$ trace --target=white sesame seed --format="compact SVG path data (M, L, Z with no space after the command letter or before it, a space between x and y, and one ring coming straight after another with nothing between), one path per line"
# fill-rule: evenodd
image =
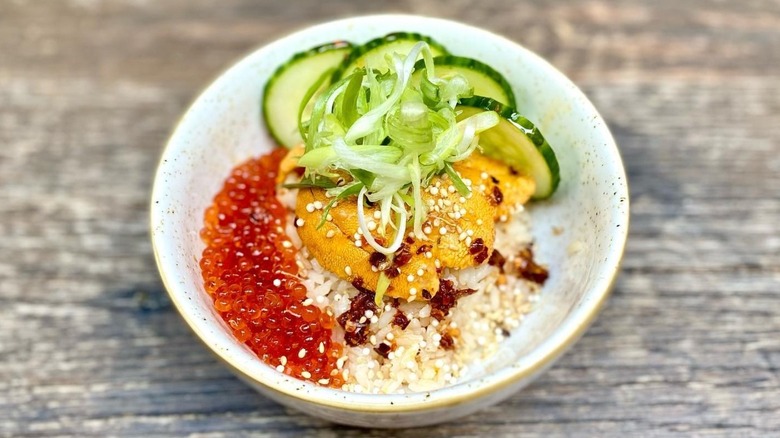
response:
M282 246L285 248L290 248L292 247L292 243L289 241L286 240L282 242Z
M441 263L439 259L435 259L434 263L436 268L440 268L441 267Z
M305 222L304 219L300 218L297 218L296 221L296 226L300 227L304 225Z
M387 340L392 341L394 338L394 334L392 332L388 332L386 336L385 337Z
M371 335L369 338L369 342L373 345L375 345L377 344L377 340L375 335Z
M364 316L361 316L359 320L360 325L361 324L364 324L367 320L368 319Z
M446 227L442 227L439 229L439 233L442 235L446 235L447 231Z
M431 188L430 186L429 192L433 195L438 195L439 191L438 187L434 186L432 186Z
M377 226L376 222L372 220L367 223L367 227L369 231L373 231L376 230Z
M424 274L425 273L424 269L420 268L419 268L416 273L418 274L416 275L422 277Z
M409 294L413 296L417 294L417 289L415 288L410 288L409 290Z
M347 357L340 357L337 361L337 363L336 364L338 369L342 369L345 362L347 359Z
M274 279L273 281L273 285L276 287L280 287L281 285L281 280L279 279Z
M325 297L320 295L315 298L315 301L320 304L324 302L325 301Z
M501 215L499 219L502 222L506 222L508 218L507 217L506 215Z
M360 239L358 239L354 241L355 246L357 247L361 247L362 245L362 240Z
M473 236L474 233L473 230L470 229L466 231L467 235L469 236Z
M306 349L303 348L299 350L298 356L299 358L303 358L306 354Z
M317 382L322 385L326 385L329 384L329 379L325 378L317 380L319 381Z
M452 185L450 185L447 190L448 190L449 193L454 193L456 192L456 188Z
M426 234L430 234L432 231L431 227L430 226L426 226L423 228L423 232Z
M465 203L466 202L466 198L462 196L459 198L459 202L461 203Z
M374 211L373 215L374 219L381 219L381 213L378 209L377 211Z
M284 371L284 366L280 365L279 364L276 368L277 371L281 373L285 372Z
M324 344L325 343L321 342L319 344L318 350L321 354L324 353L325 347L324 349Z
M301 376L307 379L311 378L311 373L307 371L303 371L302 373L301 371Z
M335 231L333 230L328 230L326 233L326 237L329 238L331 238L335 236Z
M281 365L285 365L287 364L287 360L286 356L282 356L281 355L280 360Z
M477 219L476 223L477 225L481 225L483 224L483 220L481 219Z
M313 204L314 208L318 210L322 209L323 207L323 206L322 202L318 201L315 201Z
M370 318L370 322L373 324L376 324L378 321L379 320L377 316L375 315Z
M415 275L409 274L407 277L407 281L409 282L413 282L415 277L413 276Z
M313 300L312 298L308 298L302 302L302 305L307 306L313 304Z
M332 215L329 212L326 217L327 222L328 221L332 221L333 219Z
M465 242L466 246L470 246L472 242L472 237L468 236L467 236L465 240Z
M364 314L367 318L371 318L374 314L374 312L372 310L368 309L364 312Z
M349 276L353 275L352 274L352 270L351 267L347 265L344 269L346 274Z
M432 259L432 253L431 251L427 251L425 254L426 258L430 259L431 257Z
M305 208L307 212L312 213L315 211L314 205L312 203L308 203Z

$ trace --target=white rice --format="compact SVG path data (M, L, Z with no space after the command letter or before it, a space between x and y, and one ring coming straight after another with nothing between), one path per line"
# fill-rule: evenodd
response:
M444 270L442 277L452 279L457 289L470 288L478 292L460 299L447 317L440 322L431 316L431 306L424 301L404 302L396 309L388 304L370 319L369 344L355 347L345 346L345 354L339 362L345 382L342 389L347 391L369 393L397 393L427 391L455 383L469 373L469 367L474 367L497 352L503 339L520 324L525 314L529 312L540 288L537 284L509 275L502 276L496 266L484 265L457 271ZM322 268L303 246L294 227L291 213L286 232L298 249L298 260L302 282L307 288L311 304L338 316L350 308L350 299L359 292L348 282ZM513 255L532 242L526 212L518 211L510 221L496 224L495 246L511 263ZM281 190L278 196L287 207L294 210L296 190ZM396 311L403 311L411 322L404 330L391 323ZM373 349L386 340L394 347L386 359ZM455 341L455 348L447 350L440 347L440 339L448 332ZM333 337L335 341L343 342L345 332L336 324Z

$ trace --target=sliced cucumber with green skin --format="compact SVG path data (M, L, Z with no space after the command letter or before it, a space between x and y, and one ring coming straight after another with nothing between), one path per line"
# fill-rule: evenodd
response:
M501 118L498 125L481 133L479 142L485 155L502 161L521 173L532 176L536 184L536 189L532 199L544 199L549 197L554 193L560 182L560 169L555 153L536 126L526 118L517 113L515 109L490 98L479 96L459 100L456 111L462 111L457 118L461 119L485 111L495 111Z
M457 73L462 75L467 79L474 90L475 95L488 97L512 107L516 107L514 94L507 80L501 74L491 67L474 59L450 55L438 56L433 59L435 67L435 76L447 78ZM424 73L425 63L421 58L415 65L415 71L412 76L413 83L418 85Z
M440 44L431 38L427 36L415 33L398 32L389 34L385 36L374 39L360 46L355 47L339 68L334 75L334 79L338 79L349 74L355 70L363 67L368 66L383 73L389 70L385 55L395 53L406 55L418 42L423 41L428 43L433 56L438 56L448 54L447 50Z
M288 148L299 144L303 141L298 128L298 116L300 105L307 91L324 72L340 65L352 50L353 46L347 42L339 41L319 46L294 55L274 72L265 87L263 101L263 116L270 132L274 139L282 145ZM326 79L323 88L329 85ZM304 119L308 118L308 114L304 113Z

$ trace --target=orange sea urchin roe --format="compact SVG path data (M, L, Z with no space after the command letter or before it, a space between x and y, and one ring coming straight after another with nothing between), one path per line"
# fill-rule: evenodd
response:
M207 208L201 237L206 244L200 263L206 290L213 298L215 308L233 331L238 340L245 343L266 363L292 376L335 387L344 383L335 363L342 353L342 346L330 340L335 319L315 306L302 304L306 298L306 288L296 277L298 270L295 259L296 250L284 232L287 211L277 200L275 192L275 180L280 161L285 156L286 150L278 149L270 153L237 166L226 180L222 189L215 197L212 205Z

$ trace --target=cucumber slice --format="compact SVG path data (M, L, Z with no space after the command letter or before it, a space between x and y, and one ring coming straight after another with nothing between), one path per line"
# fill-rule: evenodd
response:
M415 44L421 41L427 42L434 57L444 55L448 53L446 49L440 44L431 38L427 36L415 33L398 32L389 34L385 36L374 39L362 45L355 48L344 61L341 66L334 75L335 80L340 78L359 68L368 66L382 73L389 70L385 57L385 55L395 53L405 55L413 48Z
M276 70L267 83L264 90L263 105L263 116L271 135L278 143L289 148L299 144L303 141L298 128L298 115L301 102L309 89L323 73L340 65L354 47L348 42L339 41L319 46L292 56L289 60ZM310 107L304 114L304 119L308 118ZM319 91L328 86L327 79Z
M535 125L524 117L517 113L515 109L490 98L479 96L461 99L456 110L462 111L457 118L461 119L483 111L494 111L502 117L498 125L481 133L479 141L484 153L489 156L501 160L520 172L532 176L536 183L536 189L532 199L544 199L550 197L559 185L560 179L560 168L555 154L552 148Z
M436 76L449 77L457 73L463 75L474 89L474 95L487 97L508 105L512 107L516 107L514 94L507 80L498 72L491 67L479 61L470 58L448 55L434 57L435 72ZM421 58L415 65L415 71L412 76L413 83L418 85L424 73L425 63Z

